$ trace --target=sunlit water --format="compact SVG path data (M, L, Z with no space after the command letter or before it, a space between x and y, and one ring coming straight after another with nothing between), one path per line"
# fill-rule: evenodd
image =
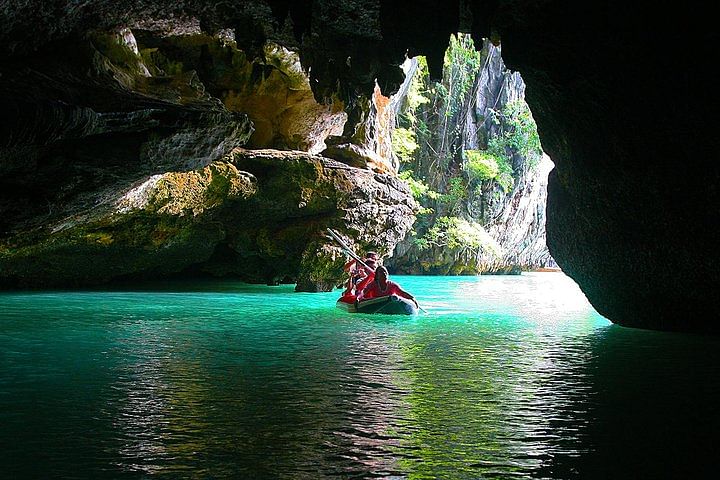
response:
M125 291L0 293L0 478L328 478L648 478L688 478L714 471L720 402L720 342L714 338L633 330L611 325L591 308L577 286L560 273L503 277L395 277L407 289L416 294L427 313L412 317L348 314L334 308L336 294L295 294L291 286L269 287L223 282L172 283Z

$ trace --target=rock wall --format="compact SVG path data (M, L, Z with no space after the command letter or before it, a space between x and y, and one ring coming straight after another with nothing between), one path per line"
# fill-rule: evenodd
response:
M351 234L348 243L384 252L402 238L413 220L414 203L405 187L392 176L378 175L311 154L325 148L324 140L330 135L341 133L347 116L340 101L317 104L296 53L268 41L254 59L238 49L232 32L203 33L196 22L185 20L166 23L143 20L135 31L126 27L105 31L94 30L69 42L46 45L33 55L3 63L0 90L9 107L2 113L8 121L2 131L5 148L0 149L0 212L0 285L7 287L49 287L90 285L120 279L159 277L176 274L230 275L243 280L262 283L297 282L299 291L327 290L340 283L344 256L323 238L326 226ZM241 145L254 148L269 146L285 149L237 150Z
M139 52L134 38L128 30L104 33L92 32L82 39L51 45L30 57L3 63L0 79L0 88L6 107L1 113L4 127L0 133L3 147L0 151L0 231L2 235L51 223L63 215L74 214L103 202L109 196L127 189L139 179L173 169L192 169L204 166L230 152L233 148L246 144L254 129L246 114L229 111L207 92L195 73L179 71L169 75L153 75Z
M414 204L405 186L393 176L382 175L302 152L236 149L221 159L194 170L163 173L144 178L123 194L111 197L101 204L43 227L13 235L0 243L0 284L11 287L65 287L97 284L116 279L155 278L177 273L231 276L245 281L266 283L297 282L297 289L303 291L327 291L342 282L345 254L324 236L326 227L332 227L343 233L350 244L361 250L373 249L383 254L405 234L412 224Z
M720 235L718 136L710 131L718 92L707 71L716 35L702 6L623 4L619 2L580 4L516 2L497 11L494 21L503 40L503 53L511 68L521 71L527 84L527 99L536 118L543 144L556 164L549 181L547 236L552 254L564 271L575 279L600 313L621 325L671 330L719 331L714 312L720 296L717 289L720 266L717 251Z
M502 253L500 257L486 253L480 257L478 263L484 271L492 273L516 272L556 265L547 247L545 232L548 176L554 165L549 155L534 152L527 154L512 149L512 167L515 180L511 190L505 191L496 184L483 185L482 195L469 199L468 210L472 218L480 222L500 247ZM463 137L464 149L469 150L486 148L490 139L504 134L509 129L502 119L498 122L497 113L515 102L525 104L526 85L519 72L509 70L503 61L500 48L485 39L482 44L486 60L478 75L470 108L473 112L465 117Z

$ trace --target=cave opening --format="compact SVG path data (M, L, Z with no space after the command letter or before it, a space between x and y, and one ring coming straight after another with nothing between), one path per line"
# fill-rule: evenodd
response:
M717 42L713 16L701 9L625 2L495 1L417 2L300 0L85 2L10 2L0 15L0 147L0 410L3 472L13 478L211 475L230 478L322 477L463 478L707 478L716 473L720 358L719 338L653 330L718 331L717 308L719 198L714 75L708 72ZM330 228L357 253L375 251L426 312L389 316L392 297L370 315L336 308L347 250L326 236ZM524 271L555 267L553 256L568 275Z
M525 99L525 85L519 73L506 69L499 48L486 39L476 46L470 34L457 33L451 36L444 56L442 78L436 81L430 80L426 57L420 56L407 60L403 67L407 78L390 102L395 104L395 128L391 131L393 153L399 160L399 175L407 182L420 206L414 226L408 237L398 246L389 262L394 272L412 274L458 275L519 273L524 270L548 270L558 268L545 246L545 216L548 175L553 166L551 159L543 152L536 125Z
M13 185L34 182L34 190L23 190L25 204L32 205L39 186L47 182L39 209L19 208L17 195L6 189L4 204L15 208L6 215L4 275L16 286L90 285L118 279L189 275L227 276L253 282L295 281L299 290L325 290L339 284L337 251L316 237L338 211L338 201L355 206L356 217L347 226L361 232L353 241L360 248L380 250L393 274L470 275L558 268L545 246L546 177L553 164L542 151L534 119L524 99L525 86L521 77L505 67L498 47L486 39L476 46L469 34L450 34L439 80L430 80L431 63L421 54L403 63L405 78L393 95L385 96L376 81L373 94L317 101L310 67L306 69L298 52L270 39L246 50L240 47L231 28L208 34L189 18L167 25L143 23L132 29L93 30L73 40L67 52L53 43L28 57L33 68L5 77L5 85L14 89L60 71L58 92L20 99L29 132L35 122L56 122L52 140L29 136L5 153L7 158L21 154L32 159L23 170L13 172ZM392 177L382 181L397 191L383 208L394 212L391 225L365 204L379 201L374 193L356 196L357 185L325 195L322 188L337 189L337 180L299 163L316 154L342 163ZM130 255L138 258L119 267L110 261L88 262L88 257L97 254L112 258ZM163 250L192 248L194 255L164 255ZM138 226L158 213L163 219L145 227ZM403 198L402 185L410 191L416 205ZM145 260L154 250L163 265ZM73 107L80 91L86 91L80 106ZM90 65L90 82L80 74ZM353 58L348 56L347 67L356 68ZM26 117L35 107L36 117Z

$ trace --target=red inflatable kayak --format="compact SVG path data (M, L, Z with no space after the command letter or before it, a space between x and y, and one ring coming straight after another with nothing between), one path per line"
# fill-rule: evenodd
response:
M364 313L375 314L373 313L404 315L410 315L417 314L418 310L414 303L410 301L395 295L373 298L356 302L354 295L343 295L336 303L336 307L344 310L350 313Z

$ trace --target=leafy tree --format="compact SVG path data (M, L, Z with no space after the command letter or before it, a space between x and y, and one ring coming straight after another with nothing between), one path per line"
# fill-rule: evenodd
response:
M468 250L478 253L488 252L499 258L502 254L502 250L498 243L489 235L481 225L455 216L443 216L436 219L435 224L421 237L414 240L416 245L420 250L435 247L447 248L457 250L460 255Z
M497 157L505 158L507 164L511 164L511 157L514 152L529 160L531 167L535 167L543 153L536 125L528 105L524 100L518 99L506 104L502 111L494 111L494 117L496 121L502 128L502 133L498 136L491 138L488 144L488 150Z
M461 177L454 177L449 180L446 193L439 195L439 201L447 206L448 210L453 213L463 200L467 199L468 195L467 182Z
M471 181L483 181L492 180L496 178L500 172L496 157L487 151L473 150L467 150L464 152L466 161L465 168Z
M414 178L412 170L407 170L399 173L399 178L405 181L409 188L413 197L421 205L418 215L427 215L434 212L433 208L428 206L429 201L437 199L440 195L438 192L434 191L422 180Z

